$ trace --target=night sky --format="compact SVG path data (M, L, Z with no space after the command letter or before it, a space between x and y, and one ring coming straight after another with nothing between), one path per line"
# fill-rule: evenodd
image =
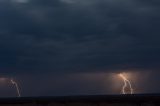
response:
M127 73L133 85L135 93L160 93L160 46L160 0L0 0L0 77L14 78L15 81L19 84L22 96L51 96L74 95L86 95L109 94L118 94L120 93L123 82L120 78L117 78L117 74L123 72ZM7 81L0 81L0 97L5 97L16 96L15 87Z

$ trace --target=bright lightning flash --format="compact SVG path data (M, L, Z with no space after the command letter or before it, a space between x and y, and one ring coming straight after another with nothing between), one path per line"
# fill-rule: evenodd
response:
M11 83L14 85L15 85L18 96L18 97L22 97L21 96L18 84L17 83L17 82L12 79L10 79Z
M21 95L18 84L15 80L8 78L0 78L0 82L4 82L8 81L16 87L17 97L21 97Z
M119 75L123 80L124 84L122 88L122 94L127 94L125 90L125 89L127 86L128 84L129 86L130 94L133 94L133 90L131 82L121 73Z

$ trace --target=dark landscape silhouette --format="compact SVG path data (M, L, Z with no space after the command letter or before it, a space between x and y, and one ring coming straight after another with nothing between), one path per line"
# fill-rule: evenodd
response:
M12 106L10 105L19 106L56 106L159 106L160 104L160 94L133 94L131 95L95 95L77 96L64 96L46 97L25 97L7 98L1 98L0 101L0 106Z

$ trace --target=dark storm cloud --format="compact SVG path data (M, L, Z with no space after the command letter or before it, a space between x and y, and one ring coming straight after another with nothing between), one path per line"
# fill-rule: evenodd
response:
M0 55L0 62L3 73L7 73L12 71L5 72L8 70L19 70L19 72L47 72L77 72L114 70L127 69L129 68L134 69L152 69L156 70L159 69L160 59L159 52L160 54L160 38L159 36L160 16L159 12L160 8L160 2L156 0L149 1L135 0L127 0L129 1L121 0L101 0L103 1L95 0L28 0L27 2L23 3L18 0L8 0L6 1L1 1L0 18L0 48L1 46Z

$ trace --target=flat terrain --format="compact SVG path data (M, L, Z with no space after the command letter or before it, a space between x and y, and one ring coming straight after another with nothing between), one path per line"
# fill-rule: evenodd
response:
M1 98L0 101L0 106L37 106L160 106L160 95L158 94L139 94L135 95L98 95L80 96L65 96L47 97L24 97L18 98L20 97L14 98Z

